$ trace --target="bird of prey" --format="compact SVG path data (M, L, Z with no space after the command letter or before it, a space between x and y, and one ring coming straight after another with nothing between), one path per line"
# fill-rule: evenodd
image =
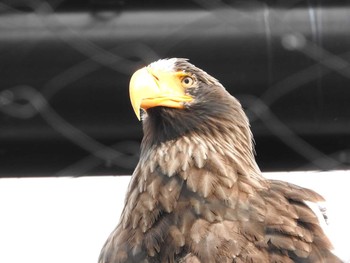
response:
M307 205L306 201L317 202L323 200L322 196L313 191L282 181L265 179L256 163L249 122L238 100L229 94L218 80L192 64L186 59L173 58L159 60L135 72L130 81L130 97L133 108L138 118L142 119L144 135L141 145L140 159L131 179L120 221L103 246L98 263L197 263L260 262L289 263L294 262L309 263L313 262L324 263L342 262L331 251L331 243L323 231L316 215Z

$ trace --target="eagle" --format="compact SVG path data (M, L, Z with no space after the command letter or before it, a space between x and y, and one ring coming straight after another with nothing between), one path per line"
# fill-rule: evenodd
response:
M322 229L318 217L309 207L306 202L315 202L324 201L323 197L314 191L286 182L264 178L255 160L254 145L248 119L237 99L229 94L219 81L183 58L171 58L158 60L136 71L131 77L129 90L131 103L138 119L142 119L144 136L140 148L140 158L131 178L119 224L106 240L99 257L99 263L224 263L259 262L290 263L295 262L308 263L315 262L333 263L342 261L332 253L332 244Z

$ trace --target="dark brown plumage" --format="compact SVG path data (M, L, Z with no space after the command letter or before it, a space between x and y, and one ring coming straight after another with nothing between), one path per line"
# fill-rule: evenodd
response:
M158 61L135 73L131 81L130 93L133 106L137 115L140 107L144 109L143 119L144 135L142 143L140 160L132 176L120 222L105 243L99 258L99 263L146 262L214 263L239 262L296 262L307 263L316 262L333 263L341 261L331 253L331 244L321 228L314 212L306 205L305 201L318 202L324 199L314 191L281 181L264 179L255 161L249 122L238 101L228 93L216 79L192 65L186 59L170 59Z

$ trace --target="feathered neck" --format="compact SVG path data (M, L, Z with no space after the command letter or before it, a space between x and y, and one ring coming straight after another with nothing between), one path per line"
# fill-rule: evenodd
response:
M204 124L197 122L194 130L190 125L179 134L173 131L166 131L174 137L167 137L163 134L162 140L157 140L152 129L154 124L147 122L151 119L144 119L145 136L142 145L142 149L140 159L130 182L126 202L117 232L126 229L125 236L132 235L131 245L138 244L137 249L142 244L143 240L138 237L146 235L145 247L150 241L165 240L169 231L162 229L172 225L180 224L187 218L182 218L183 211L189 211L211 222L223 220L222 209L229 207L234 208L236 203L246 199L249 193L253 193L267 187L267 183L261 174L255 161L249 124L245 114L238 103L231 103L233 109L229 111L230 115L223 115L218 117L206 115ZM124 245L122 237L117 244ZM149 253L153 255L155 253L152 249ZM153 237L153 232L160 236ZM157 230L148 231L152 228ZM140 239L141 243L137 243Z
M175 111L164 108L156 108L152 110L144 120L144 137L141 148L141 153L140 162L149 163L154 166L159 165L162 171L170 176L177 171L185 171L187 166L194 165L201 169L205 164L210 155L225 156L221 159L229 157L232 163L224 164L235 166L243 173L256 174L260 174L260 171L255 161L252 137L248 120L241 106L237 100L232 97L231 101L225 105L219 105L223 108L227 105L231 109L221 109L225 114L217 116L218 111L212 115L197 115L194 117L182 111ZM177 160L181 160L182 163L176 164ZM159 164L155 164L155 160L159 160ZM152 172L156 167L150 167Z

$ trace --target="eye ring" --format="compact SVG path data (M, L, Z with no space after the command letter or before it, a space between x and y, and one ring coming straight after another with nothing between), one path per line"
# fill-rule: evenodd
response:
M189 76L184 76L186 77L182 78L181 82L184 87L189 87L193 85L195 81L194 80L193 78Z

